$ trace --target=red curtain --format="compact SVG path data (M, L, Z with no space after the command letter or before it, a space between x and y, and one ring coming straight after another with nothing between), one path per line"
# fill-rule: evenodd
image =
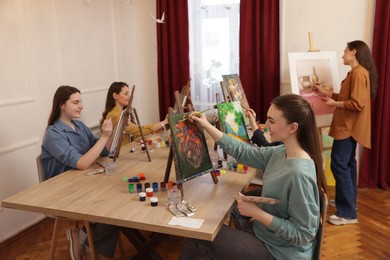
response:
M180 91L190 78L189 63L188 8L187 1L179 0L156 0L156 18L160 18L164 11L165 17L164 23L156 23L157 29L158 69L158 82L160 118L164 118L167 112L168 107L173 107L175 99L174 98L174 91L178 90Z
M241 0L240 5L240 38L239 42L240 48L240 78L250 106L255 110L261 122L265 122L267 111L272 100L280 94L280 62L279 39L279 1L271 0Z
M376 4L374 30L373 45L372 51L374 59L378 69L378 91L377 96L372 103L372 150L366 149L363 154L362 165L359 180L359 187L373 188L390 189L390 116L389 118L390 110L390 1L386 0L376 0Z

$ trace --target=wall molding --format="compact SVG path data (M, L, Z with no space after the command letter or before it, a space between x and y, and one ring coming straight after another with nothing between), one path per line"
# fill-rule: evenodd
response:
M34 138L20 143L15 144L1 148L0 149L0 156L16 151L27 147L32 146L37 144L39 139L38 138Z
M4 107L16 105L27 103L31 103L35 101L36 100L32 97L29 96L20 98L15 99L11 99L5 100L0 101L0 107Z
M26 35L26 28L25 15L23 9L24 9L23 2L21 1L19 1L18 9L19 13L19 17L20 23L22 30L23 37L24 41L23 40L24 53L26 62L26 66L28 77L28 87L29 93L31 96L33 92L32 89L32 85L31 80L32 82L31 67L30 56L28 52L28 38Z
M83 89L81 90L82 94L89 94L93 93L104 92L108 91L108 88L106 87L99 87L95 88Z

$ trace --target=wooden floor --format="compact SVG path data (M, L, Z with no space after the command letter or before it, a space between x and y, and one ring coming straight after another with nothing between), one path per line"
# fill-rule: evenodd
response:
M359 223L356 225L340 226L336 226L326 223L322 251L322 259L390 259L390 191L375 190L369 189L359 189L357 202L358 206L358 217ZM0 244L0 259L48 259L50 248L51 234L53 226L53 220L46 219L41 222L28 229L14 237ZM164 260L177 259L180 253L180 249L185 242L184 238L171 236L158 247L158 251ZM58 241L59 246L56 251L56 259L70 259L69 252L69 242L67 241L65 232L72 224L71 222L61 221L61 229ZM129 242L122 236L122 243L124 247L125 255L121 255L121 251L117 248L114 259L127 259L135 254L135 250ZM335 208L328 207L328 215L335 214ZM333 187L330 187L330 198L333 198L334 191Z

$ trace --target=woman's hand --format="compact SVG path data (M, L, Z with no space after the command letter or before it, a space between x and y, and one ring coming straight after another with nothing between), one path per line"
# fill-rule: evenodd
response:
M166 118L165 116L164 120L160 123L166 125L169 123L168 117L168 114L166 114Z
M245 197L242 193L239 192L238 196L236 199L237 203L237 207L241 215L247 216L250 217L254 217L259 210L263 211L262 210L262 209L258 207L256 203L252 202L245 201L240 198Z
M112 121L111 119L105 119L103 123L101 128L102 136L109 137L111 136L113 130L113 126Z
M320 95L324 95L329 98L333 97L332 96L332 91L330 91L323 87L320 83L316 83L313 87L314 91L318 94Z
M247 109L245 113L245 115L249 120L252 130L255 131L255 130L259 128L258 127L256 120L256 114L254 110L252 109Z
M210 124L207 119L205 115L202 113L199 114L198 112L193 112L188 115L188 120L191 122L195 122L198 126L202 128L207 132L208 132L211 137L212 138L217 142L222 138L223 134L222 132Z
M127 118L126 125L128 125L132 122L131 119L131 114L129 114Z
M252 109L247 109L245 112L245 116L248 117L249 120L255 120L256 118L256 114L254 110Z
M245 216L250 217L260 222L267 227L271 225L273 217L273 216L262 209L262 208L258 207L256 203L252 202L243 201L242 198L244 195L240 193L239 193L237 198L236 199L237 203L237 207L241 215Z
M322 98L322 99L326 105L330 106L331 107L336 107L336 101L331 98L327 97L326 97Z
M196 112L191 112L188 116L188 120L191 122L195 122L196 124L202 128L206 128L207 126L211 126L203 112L200 114Z

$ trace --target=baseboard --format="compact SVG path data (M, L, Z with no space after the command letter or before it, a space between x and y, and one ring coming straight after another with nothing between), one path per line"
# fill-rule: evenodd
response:
M41 215L43 216L37 218L36 220L31 223L27 225L22 227L13 234L11 234L7 237L6 237L1 241L0 242L0 249L4 248L2 247L5 246L6 246L10 244L14 241L17 240L23 235L27 232L30 232L37 229L40 226L38 225L46 219L48 218L44 215Z

